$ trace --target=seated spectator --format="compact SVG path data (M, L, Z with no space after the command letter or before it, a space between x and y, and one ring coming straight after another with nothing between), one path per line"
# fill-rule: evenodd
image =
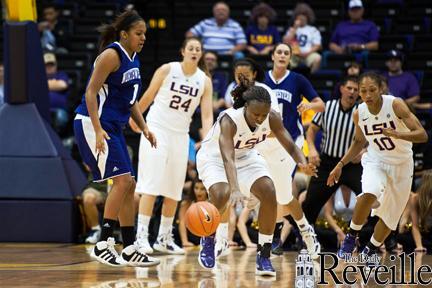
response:
M223 71L217 71L218 63L218 58L217 54L211 51L206 51L204 54L204 60L209 71L210 72L213 86L213 107L215 114L219 114L219 112L227 108L224 98L226 89L228 84L228 75Z
M193 203L201 201L207 201L207 192L201 180L200 181L197 177L193 182L190 192L186 194L180 204L178 215L179 223L179 230L180 238L182 243L182 247L188 247L196 245L189 240L188 235L186 228L185 221L185 214L187 210L191 205Z
M261 3L254 7L251 13L250 20L251 24L247 27L246 32L246 36L248 43L247 49L250 54L255 55L268 55L274 48L276 44L281 42L281 38L276 26L271 24L276 20L276 13L274 9L267 4Z
M0 63L0 106L5 102L4 97L4 67L2 63Z
M69 86L68 83L69 79L67 74L65 72L57 70L57 62L55 54L49 52L44 54L44 59L48 82L48 86L50 103L50 108L54 126L57 130L62 129L66 125L68 121L67 102L69 94L68 90Z
M235 59L241 58L245 57L242 51L246 49L246 38L243 29L239 23L233 19L229 18L230 10L229 6L224 2L217 2L213 7L213 18L204 19L194 26L186 33L186 37L196 36L202 38L204 50L214 51L220 55L233 55Z
M378 50L378 46L379 34L377 26L371 21L363 19L364 10L363 5L361 0L350 0L348 6L348 12L350 20L340 22L336 27L332 35L329 46L329 49L336 54L346 54L360 52L365 52L374 50Z
M409 201L412 224L412 234L416 247L415 252L427 253L427 247L431 250L432 243L432 239L430 231L432 227L432 170L424 171L422 178L422 183L416 194L412 193Z
M362 72L362 65L359 63L355 62L351 62L351 63L347 68L344 77L351 76L359 77ZM341 82L338 82L335 86L333 91L332 94L331 99L339 99L341 96L340 90Z
M321 60L321 55L317 52L322 49L321 42L321 35L319 30L315 26L311 26L315 20L315 16L314 12L308 4L304 3L300 3L296 7L293 13L294 23L287 31L283 39L283 42L289 44L293 49L293 55L290 62L291 68L295 68L300 64L304 64L311 69L311 73L315 72L320 68ZM297 45L299 49L295 49Z
M387 78L389 92L390 94L405 100L407 104L414 104L418 102L420 98L420 91L419 84L416 78L412 73L408 72L404 72L402 68L404 57L400 51L392 50L387 53L388 59L386 65L388 69L383 75Z
M41 33L41 39L42 49L44 50L60 52L66 52L67 42L70 35L70 28L67 22L59 21L59 10L55 4L47 4L43 9L43 21L38 23L38 28Z

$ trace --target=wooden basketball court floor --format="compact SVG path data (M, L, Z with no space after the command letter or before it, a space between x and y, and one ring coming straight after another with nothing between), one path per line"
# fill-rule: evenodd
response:
M62 244L41 244L1 243L0 248L0 287L74 287L113 288L132 287L138 288L145 287L197 287L201 288L208 287L222 288L239 287L294 287L296 252L285 252L284 255L272 258L273 264L278 273L276 278L260 277L255 276L255 261L256 251L252 249L246 250L233 249L229 255L218 260L217 268L212 271L207 271L200 267L197 261L198 247L188 248L186 255L176 256L158 256L162 263L156 267L146 268L125 267L115 268L101 264L91 259L89 255L90 245ZM316 285L316 287L412 287L416 285L401 286L395 285L381 286L372 281L365 285L359 281L353 285L342 284L336 285L327 272L325 279L331 284L325 285ZM423 265L432 266L432 255L422 255L416 258L416 267ZM337 275L341 279L343 263L335 269ZM425 273L422 278L432 279L431 273ZM410 274L409 269L405 268L407 278ZM316 270L321 265L316 263ZM422 287L432 287L432 284ZM318 275L315 280L319 281Z

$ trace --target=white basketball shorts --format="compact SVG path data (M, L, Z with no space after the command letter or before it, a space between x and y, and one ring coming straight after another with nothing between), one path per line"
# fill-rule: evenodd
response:
M139 150L138 179L136 187L136 192L140 194L146 194L156 196L164 196L177 201L181 201L182 192L186 175L187 167L189 144L189 135L186 133L177 133L158 127L153 127L149 126L149 130L155 134L157 141L157 148L153 148L145 137L141 135L140 145Z
M371 216L378 216L390 229L395 230L409 199L411 189L414 165L413 160L410 159L400 164L396 165L387 164L373 159L366 153L362 159L363 172L362 177L362 191L364 192L357 197L369 192L377 197L378 207L372 210Z

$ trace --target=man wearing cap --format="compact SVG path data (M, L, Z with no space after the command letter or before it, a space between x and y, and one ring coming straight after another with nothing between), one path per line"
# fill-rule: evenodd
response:
M350 0L348 6L348 12L350 20L339 22L334 31L330 40L329 49L336 54L342 54L354 52L360 52L374 50L378 50L379 33L376 25L371 21L363 19L364 10L363 5L361 0Z
M44 54L44 60L48 83L50 106L51 113L53 117L54 123L54 128L61 128L67 123L68 119L67 107L68 91L69 86L68 83L69 79L67 74L65 72L57 70L57 63L55 54L49 52Z
M418 102L420 98L419 94L420 94L419 84L416 78L412 73L403 71L402 67L404 56L400 51L396 50L390 50L387 54L387 58L386 65L388 69L384 74L388 81L388 86L390 94L405 100L407 104L413 104Z

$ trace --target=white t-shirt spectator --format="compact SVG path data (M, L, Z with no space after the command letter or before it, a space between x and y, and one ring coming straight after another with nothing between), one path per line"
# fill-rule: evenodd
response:
M316 27L308 25L305 25L307 26L297 28L296 33L296 38L300 48L301 53L305 53L309 52L314 45L321 45L321 36L320 32Z

